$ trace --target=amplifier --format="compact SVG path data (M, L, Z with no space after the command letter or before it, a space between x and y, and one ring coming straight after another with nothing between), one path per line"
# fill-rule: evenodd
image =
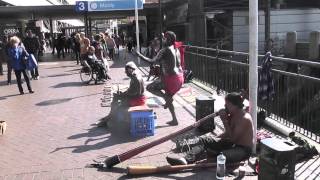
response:
M258 180L294 180L295 166L295 151L294 149L296 146L287 141L274 138L267 138L262 140L261 141L261 149L259 157L259 165L260 169L259 170Z
M202 118L210 114L214 113L214 103L215 99L211 97L204 96L200 96L196 98L196 121L200 120ZM198 128L199 131L205 133L213 131L215 128L214 122L214 118L211 118L200 126Z

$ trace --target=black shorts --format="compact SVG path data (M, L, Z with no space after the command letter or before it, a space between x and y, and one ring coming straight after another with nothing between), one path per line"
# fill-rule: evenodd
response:
M203 144L208 153L214 155L218 155L221 151L226 157L226 159L227 163L238 162L242 161L250 157L252 150L250 147L247 147L240 145L235 144L227 140L218 138L213 136L203 135L204 136L200 136L200 140Z

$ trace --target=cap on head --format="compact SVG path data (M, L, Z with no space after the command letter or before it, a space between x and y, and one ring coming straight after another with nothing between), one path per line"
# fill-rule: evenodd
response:
M243 98L241 94L236 92L231 92L233 93L229 93L225 98L226 101L228 101L234 105L242 109L244 105L243 104L244 99Z
M137 68L136 64L132 61L128 62L125 66L125 68L130 68L134 70L138 69Z

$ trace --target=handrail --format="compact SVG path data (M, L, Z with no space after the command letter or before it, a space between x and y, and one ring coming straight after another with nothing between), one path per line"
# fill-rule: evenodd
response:
M299 77L308 79L316 82L320 82L320 78L318 78L306 75L296 73L288 72L276 69L273 69L270 71L274 72L278 72L280 74L287 75L293 77ZM249 67L249 64L241 62L234 61L222 58L209 56L208 55L198 54L190 52L185 52L192 55L197 55L201 57L203 57L214 60L219 60L225 62L233 62L231 63L236 64L242 66ZM261 66L258 66L259 69L261 69ZM218 53L220 51L219 49Z
M288 63L292 63L304 65L312 67L315 67L320 68L320 63L318 62L302 60L298 59L287 58L272 56L270 57L274 60L285 62ZM218 52L228 54L235 55L249 56L249 54L245 52L241 52L225 50L210 48L195 46L188 45L184 45L184 47L189 48L193 48L203 50L211 51L215 52L220 51ZM264 55L260 55L257 57L264 57Z

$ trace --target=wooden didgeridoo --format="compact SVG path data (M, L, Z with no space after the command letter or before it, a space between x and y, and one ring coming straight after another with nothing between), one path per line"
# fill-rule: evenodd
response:
M203 123L211 118L213 118L217 116L218 114L217 112L208 115L194 123L194 124L188 126L182 129L168 135L160 138L148 143L130 150L121 154L112 156L112 157L107 158L104 162L105 166L109 168L112 168L113 166L125 161L138 154L149 149L166 141L175 137L188 131L198 127Z

